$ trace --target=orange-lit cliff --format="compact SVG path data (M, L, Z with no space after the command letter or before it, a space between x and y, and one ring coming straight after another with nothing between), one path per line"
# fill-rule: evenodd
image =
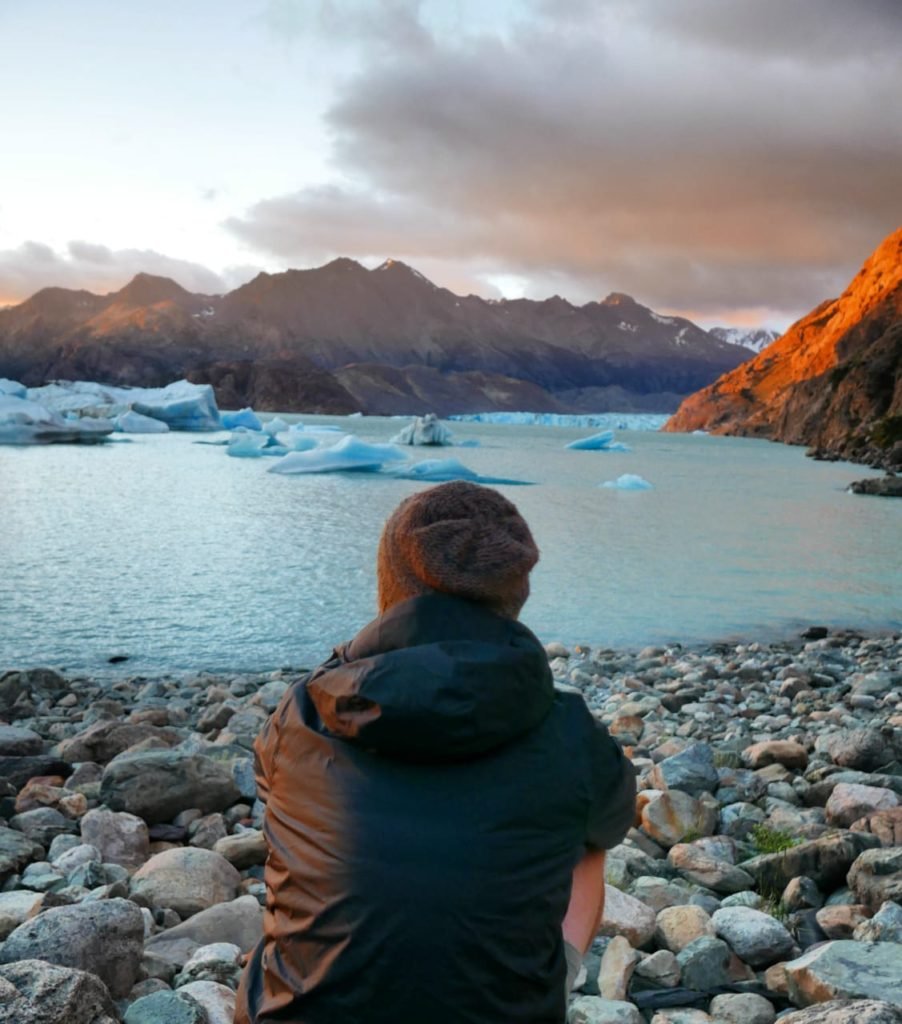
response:
M868 259L840 297L821 304L757 356L686 399L664 429L674 432L702 429L714 433L764 437L789 443L811 445L835 456L889 465L902 463L902 450L892 451L902 429L902 228L890 235Z

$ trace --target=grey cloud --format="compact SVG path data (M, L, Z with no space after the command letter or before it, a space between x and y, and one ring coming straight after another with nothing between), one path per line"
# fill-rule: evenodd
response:
M14 249L0 250L0 304L22 301L43 287L52 286L86 290L102 294L120 289L137 273L144 272L172 278L190 291L211 294L220 293L251 278L260 269L255 267L229 268L220 275L197 263L167 256L152 250L123 249L115 250L99 244L76 240L68 243L65 253L59 253L41 242L29 241Z
M837 0L676 0L667 3L561 0L556 17L550 4L503 36L484 34L397 48L392 61L372 56L348 82L329 114L336 166L353 185L312 189L263 201L227 225L247 243L283 259L310 262L337 254L460 261L485 273L525 276L530 295L554 280L569 298L626 290L652 306L701 310L759 306L801 313L838 290L880 239L902 223L902 124L897 115L902 63L884 41L897 33L897 6L869 0L853 7L860 26ZM852 75L845 61L812 59L845 34L858 65ZM815 9L829 26L808 32ZM712 15L713 6L731 12L736 22Z
M742 53L752 53L767 60L776 57L812 61L827 59L842 61L871 60L876 53L897 58L902 44L902 7L897 0L729 0L681 0L665 3L654 0L633 0L626 15L680 37Z

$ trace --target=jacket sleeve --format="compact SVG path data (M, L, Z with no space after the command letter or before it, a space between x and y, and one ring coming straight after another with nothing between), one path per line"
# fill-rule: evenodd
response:
M591 800L587 823L586 845L599 849L610 849L620 843L635 820L636 794L636 771L624 754L620 746L609 734L604 725L595 721L590 743L590 786Z

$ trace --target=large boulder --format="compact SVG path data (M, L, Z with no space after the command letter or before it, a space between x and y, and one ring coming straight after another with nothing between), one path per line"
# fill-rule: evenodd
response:
M32 860L41 855L41 846L21 831L0 827L0 883L9 875L18 871Z
M118 864L133 872L143 865L150 855L150 843L147 825L140 817L124 812L114 812L102 807L85 813L80 822L80 830L83 841L97 848L104 862Z
M123 998L136 982L143 951L144 919L139 908L128 900L118 898L105 901L92 901L49 909L16 928L0 948L0 963L10 963L20 960L38 960L95 974L103 981L115 998Z
M712 924L718 937L724 940L741 960L756 968L766 967L786 957L794 949L794 940L784 926L770 915L749 907L735 906L719 908L712 916Z
M880 728L864 727L855 729L844 729L818 737L815 747L818 753L826 754L835 764L848 768L869 772L877 771L896 759L902 746L900 739L902 733L897 734L891 727Z
M761 855L741 863L740 867L754 877L758 885L773 890L782 891L792 879L802 876L808 877L824 891L831 891L844 883L847 873L858 856L865 851L880 846L880 839L866 832L839 831L802 843L781 852Z
M263 935L263 910L256 898L248 895L223 904L216 905L163 932L149 938L146 944L146 952L179 967L183 967L198 948L215 943L232 943L246 953L253 949Z
M149 825L170 821L181 811L197 807L204 813L224 810L240 799L240 793L228 767L200 754L176 750L155 750L141 753L124 754L110 762L105 769L101 782L101 800L114 811L125 811L143 818Z
M108 990L99 978L85 971L52 965L42 960L26 959L0 967L0 1024L118 1024L119 1018Z
M57 695L67 688L67 681L52 669L42 668L35 668L26 670L13 670L0 674L0 715L11 709L18 699L23 696L39 700L52 695Z
M41 736L29 729L0 723L0 756L17 756L40 755L44 748L44 741Z
M605 902L603 919L598 934L605 936L624 936L634 948L640 948L646 945L654 935L656 917L654 911L644 905L640 900L609 885L605 885Z
M15 890L10 892L0 892L0 942L39 909L43 898L40 893L29 890Z
M847 1000L843 999L820 1003L805 1009L793 1012L780 1018L781 1024L902 1024L902 1007L878 1000Z
M800 957L785 964L789 995L794 1004L802 1007L841 998L882 1000L902 1006L902 945L889 942L870 943L847 940L838 940L818 945L810 949Z
M716 808L679 790L671 790L644 804L641 814L641 828L648 836L667 849L681 842L688 836L708 836L714 834L718 816Z
M578 996L570 1005L567 1018L568 1024L644 1024L643 1018L639 1010L632 1003L601 998L593 996Z
M742 753L742 761L752 769L758 769L773 764L780 764L787 768L803 770L807 767L808 761L807 749L797 742L782 740L770 740L760 742L746 748Z
M61 776L65 778L71 775L73 770L71 764L57 757L45 754L36 754L24 756L0 756L0 778L6 778L16 790L20 789L31 779L38 776Z
M827 824L846 827L876 812L887 810L897 807L902 802L893 790L881 787L839 783L835 786L830 795L825 808Z
M180 847L166 850L154 856L132 876L130 888L133 897L139 897L151 906L171 908L184 918L235 898L241 881L240 873L222 855L206 849L193 847Z
M682 751L663 760L652 769L648 781L654 788L662 790L679 790L697 798L704 792L712 793L717 789L720 779L714 763L713 749L708 745L703 743L693 743Z
M728 894L753 889L753 878L743 869L713 856L694 844L676 844L668 854L668 862L690 881L719 893Z
M136 724L115 720L103 720L94 723L72 737L61 742L57 751L60 757L72 763L88 762L105 763L136 744L150 740L167 747L177 744L183 738L177 730L140 723Z
M848 874L848 884L860 903L875 909L886 901L902 902L902 847L867 850L856 859Z

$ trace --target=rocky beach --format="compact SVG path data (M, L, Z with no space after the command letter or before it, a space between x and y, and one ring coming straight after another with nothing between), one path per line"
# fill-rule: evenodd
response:
M639 816L626 841L608 854L605 918L570 1001L570 1024L847 1024L902 1024L902 636L816 631L796 642L654 647L631 651L547 645L558 686L578 689L594 713L626 747L640 776ZM230 1024L242 959L261 935L264 896L262 806L255 798L252 742L300 669L253 674L90 678L34 668L0 673L0 1024Z

